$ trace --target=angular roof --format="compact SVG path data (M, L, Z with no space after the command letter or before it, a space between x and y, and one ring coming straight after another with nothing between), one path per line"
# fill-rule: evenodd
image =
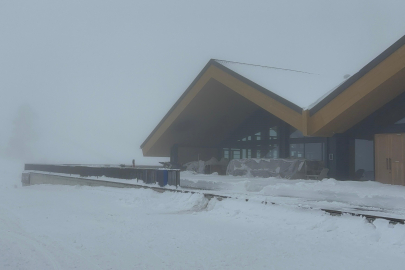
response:
M385 60L395 52L405 45L405 35L398 40L367 64L355 74L353 75L336 88L329 92L313 104L310 109L310 114L312 115L319 111L323 107L344 91L365 75L369 72L374 68Z
M200 147L217 147L220 139L227 135L250 114L256 109L263 109L281 119L309 136L331 136L345 131L400 94L405 91L405 35L346 81L342 78L326 78L322 76L298 71L288 71L275 68L264 67L211 59L200 73L156 127L141 146L145 156L169 156L171 145L184 143ZM210 133L218 131L218 139ZM231 110L234 116L230 115Z
M176 143L207 147L208 140L210 146L216 146L220 143L220 139L224 139L240 124L255 111L261 108L267 111L300 130L302 129L302 108L225 67L214 60L210 60L204 68L178 100L156 127L141 146L145 156L168 156L171 146ZM212 133L221 131L223 135L212 138ZM207 133L207 129L213 132Z
M268 90L270 92L274 93L298 106L302 109L307 109L312 104L331 90L343 83L344 78L340 76L327 76L295 70L272 67L222 60L214 60L217 62L244 77Z

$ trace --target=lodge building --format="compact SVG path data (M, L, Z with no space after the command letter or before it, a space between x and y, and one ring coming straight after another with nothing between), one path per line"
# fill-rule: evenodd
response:
M241 67L245 65L216 60L210 60L141 146L144 156L163 157L170 157L171 162L181 164L198 159L207 160L212 157L233 159L248 158L302 158L322 161L329 170L328 176L342 180L352 179L375 180L383 183L405 185L405 35L375 58L355 74L340 82L332 81L339 86L323 90L332 90L316 101L319 96L311 95L311 90L329 86L324 83L313 82L307 79L311 74L296 74L287 76L298 76L298 80L286 78L286 87L294 88L297 94L294 98L283 92L283 84L272 84L272 76L257 76L270 70L263 67ZM310 106L297 105L301 99L315 99Z

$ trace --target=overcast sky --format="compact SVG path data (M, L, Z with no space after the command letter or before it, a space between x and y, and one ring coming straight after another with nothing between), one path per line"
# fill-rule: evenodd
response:
M134 157L139 165L164 160L143 158L139 146L211 58L231 60L300 70L317 73L323 76L342 76L352 74L405 34L405 1L328 1L324 0L316 1L218 1L128 1L34 1L0 0L0 154L4 155L16 147L11 142L25 141L30 152L22 157L26 161L57 163L130 163ZM22 111L35 116L28 119L28 124L17 117L21 107L30 107L32 111ZM29 131L21 131L29 124ZM27 132L25 136L18 136L22 132Z

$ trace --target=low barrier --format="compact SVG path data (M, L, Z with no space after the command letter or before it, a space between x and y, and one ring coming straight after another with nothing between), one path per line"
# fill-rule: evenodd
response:
M150 186L133 183L116 182L114 181L100 180L66 176L37 172L27 171L23 171L21 180L22 186L38 185L47 184L55 185L88 186L99 186L121 188L129 188L146 189L150 189L157 192L162 193L166 191L171 192L181 193L200 194L204 195L205 198L209 199L215 198L220 201L227 198L232 198L228 196L208 193L206 193L181 189L175 189L163 187Z
M153 190L160 193L166 192L172 192L196 194L202 194L209 200L215 198L220 201L224 199L238 199L238 197L232 197L224 195L206 193L199 191L194 191L178 189L171 189L160 187L148 186L129 183L116 182L110 181L89 179L56 175L50 174L46 174L35 172L23 172L21 181L23 186L46 184L61 185L74 185L97 186L101 186L121 188L144 188ZM318 210L320 210L330 214L331 215L338 215L338 216L347 214L349 215L362 217L366 218L370 223L377 219L384 219L393 224L404 224L405 220L403 219L383 216L379 216L353 212L328 209L322 209L324 208ZM262 204L279 205L280 204L266 200L261 202ZM244 201L248 202L250 200L243 198ZM300 208L303 206L297 206Z
M157 183L161 186L169 185L178 187L180 184L180 170L174 169L138 167L133 168L131 167L117 167L97 166L75 165L65 165L43 164L25 164L25 171L39 171L53 173L59 173L72 175L76 175L82 177L99 177L103 176L111 178L124 179L137 179L142 181L147 184L152 184Z

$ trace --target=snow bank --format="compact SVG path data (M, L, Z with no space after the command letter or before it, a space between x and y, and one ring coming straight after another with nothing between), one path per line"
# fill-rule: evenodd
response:
M185 164L182 166L186 169L184 170L187 171L194 172L202 174L205 173L206 166L209 165L220 165L224 167L225 169L229 162L229 160L224 158L223 158L219 161L214 157L212 157L212 158L206 161L201 160L197 161L192 161Z
M187 172L181 172L181 186L184 188L194 188L219 191L217 193L234 196L259 197L263 200L267 200L280 203L300 204L304 203L311 207L338 209L338 208L353 209L357 208L375 211L375 214L388 213L393 217L405 218L405 187L401 186L387 185L372 181L359 182L357 181L339 181L332 179L325 179L321 181L315 180L302 180L304 179L291 180L273 177L267 178L243 177L208 175L200 175Z
M226 173L227 175L240 176L261 177L282 176L283 178L292 179L302 178L305 174L304 165L309 163L309 161L296 159L258 159L250 158L248 159L234 159L229 162Z

